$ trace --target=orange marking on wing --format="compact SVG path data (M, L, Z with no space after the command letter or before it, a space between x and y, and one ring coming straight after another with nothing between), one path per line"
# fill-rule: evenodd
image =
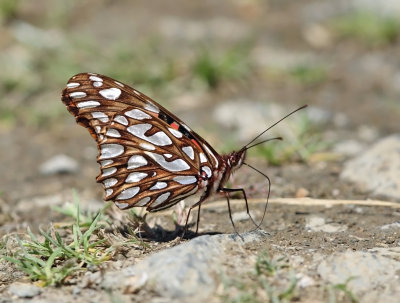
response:
M200 149L201 149L200 145L198 143L195 139L190 140Z
M179 128L179 125L174 122L172 122L171 125L171 127L175 129L176 130L180 129Z

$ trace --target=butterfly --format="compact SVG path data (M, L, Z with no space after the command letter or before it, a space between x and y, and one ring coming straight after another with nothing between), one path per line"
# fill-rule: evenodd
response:
M105 193L104 199L113 201L118 208L145 207L148 212L155 212L168 208L186 198L196 195L199 199L189 208L185 229L191 210L199 206L197 222L198 227L201 204L215 194L223 194L228 201L229 213L233 225L229 203L229 197L231 192L241 192L246 202L247 212L251 218L244 189L225 188L225 185L232 173L245 164L262 174L268 181L268 197L270 190L270 180L266 175L245 162L247 149L270 140L281 139L280 137L269 139L250 145L270 128L288 116L305 106L294 111L268 128L239 150L223 155L218 154L213 147L175 115L147 96L135 89L106 76L92 73L81 73L71 77L62 93L62 100L68 110L76 119L77 123L87 128L97 143L99 152L97 161L102 169L96 180L104 185Z

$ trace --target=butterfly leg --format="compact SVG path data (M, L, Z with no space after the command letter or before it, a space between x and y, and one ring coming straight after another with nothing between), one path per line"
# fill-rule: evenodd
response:
M243 195L245 202L247 215L248 215L253 223L256 227L256 229L259 228L259 224L256 223L252 217L250 213L247 198L246 193L244 189L242 188L233 189L229 188L222 188L221 190L222 192L228 194L226 193L237 192L241 192ZM229 206L229 201L228 204ZM230 211L230 206L229 209Z
M235 225L232 217L232 213L230 205L230 202L229 191L222 191L227 200L229 215L232 225L236 234L243 240L244 240L243 238L238 232Z
M197 219L196 226L196 231L195 233L197 236L198 232L199 224L200 220L200 216L201 204L199 204L198 209Z
M200 208L202 203L206 200L207 196L203 197L196 203L189 208L188 214L186 220L186 221L183 232L181 236L181 238L182 240L187 230L188 222L190 215L192 209L198 206L199 206L199 209L197 219L196 234L198 233L198 229L200 218Z

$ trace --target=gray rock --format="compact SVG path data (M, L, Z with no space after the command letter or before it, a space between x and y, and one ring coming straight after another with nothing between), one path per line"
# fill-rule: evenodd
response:
M388 224L381 226L381 228L379 229L384 230L389 230L396 229L400 229L400 222L396 222Z
M338 0L334 1L314 1L307 5L303 10L303 19L308 23L321 22L328 19L352 13L369 13L381 17L398 18L400 11L400 2L397 0L383 0L379 1L373 0Z
M361 153L364 150L365 146L360 142L356 140L348 139L350 140L343 141L336 144L333 150L333 151L342 155L349 156L354 156Z
M372 0L351 0L349 2L352 8L355 10L363 12L367 11L383 17L391 17L398 18L400 14L400 2L397 0L382 0L378 1Z
M249 32L249 28L246 23L240 22L234 19L232 19L221 17L212 18L208 20L197 21L193 20L185 20L181 18L171 18L167 17L159 20L158 23L161 34L170 39L174 40L195 41L207 39L217 39L227 41L239 41L247 36ZM230 34L234 31L235 35Z
M392 248L375 248L364 252L360 251L347 251L343 253L336 253L328 257L321 262L318 267L318 272L324 281L332 284L345 283L349 278L353 278L348 283L348 287L352 292L356 294L360 302L398 302L398 295L400 292L400 287L399 278L397 273L400 269L400 247Z
M289 71L294 68L298 66L314 64L316 63L317 59L315 54L311 52L302 52L289 50L286 48L276 48L268 46L259 46L253 50L251 55L254 62L259 66L264 67L268 69L284 71Z
M283 107L277 104L254 101L255 100L238 99L224 102L216 106L213 112L214 119L224 127L231 129L236 133L235 138L247 143L249 140L296 108L296 106L288 107ZM308 116L309 108L285 120L280 122L278 127L275 127L268 131L268 135L265 137L283 136L285 141L292 142L297 140L299 134L297 133L304 118L303 114Z
M347 226L338 224L336 223L326 223L326 222L325 218L316 216L311 216L307 218L306 219L306 229L313 232L325 232L329 233L342 232L347 230Z
M40 165L39 170L39 172L43 175L52 175L60 173L74 173L78 171L78 166L79 168L77 161L65 155L62 154L54 156L47 161Z
M34 297L38 295L42 292L42 289L34 285L30 284L15 282L9 286L9 291L14 295L21 298L30 298Z
M166 298L185 301L189 298L195 297L199 301L204 300L215 291L216 284L213 277L218 276L218 271L229 250L226 246L233 245L240 245L255 241L259 241L266 237L267 233L263 231L256 231L242 234L243 240L238 235L225 235L201 236L190 241L155 254L145 259L138 264L126 268L120 271L109 272L105 274L102 286L108 289L116 289L121 288L126 291L135 292L138 288L145 287L149 288L156 293Z
M63 32L55 29L45 30L26 22L19 21L12 24L11 32L16 40L40 49L47 48L53 48L60 47L64 41L63 36Z
M275 117L279 116L280 108L273 105L267 105L251 100L232 100L220 104L215 107L213 114L214 117L223 127L231 129L235 131L235 136L241 141L248 141L262 130L265 126L267 122Z
M357 135L360 140L367 142L376 142L379 137L379 131L374 127L370 125L360 125L357 130Z
M301 288L306 288L312 286L313 286L317 283L315 281L312 277L302 274L303 273L298 273L296 276L297 282L298 280L297 285Z
M306 113L307 117L311 123L315 124L322 125L326 124L332 121L334 117L333 113L328 110L313 106L311 106L306 109Z
M232 214L232 218L233 222L240 222L250 220L250 218L246 211L241 211L243 212L236 212ZM250 213L251 217L256 221L256 219L255 215L251 212Z
M392 135L381 140L374 145L364 153L348 161L345 165L340 177L343 180L352 182L360 189L366 191L371 191L373 195L378 195L393 199L400 200L400 135Z

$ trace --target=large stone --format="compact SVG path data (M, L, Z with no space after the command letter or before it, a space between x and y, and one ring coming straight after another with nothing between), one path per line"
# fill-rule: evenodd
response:
M120 271L108 272L104 277L102 284L103 287L109 289L121 289L134 292L139 288L146 287L165 298L175 299L179 302L185 302L190 298L196 298L195 302L204 300L214 292L217 284L215 280L222 263L227 257L230 245L241 245L255 241L260 241L267 236L267 233L262 231L256 231L243 234L243 239L236 235L210 235L201 236L190 241L155 254L149 257L136 265L128 267Z
M344 169L339 177L343 180L349 181L355 184L360 190L373 192L372 194L377 195L396 200L400 200L400 135L392 135L381 140L368 149L363 153L345 163Z
M348 282L348 289L354 293L361 302L398 302L398 295L400 292L400 286L398 273L400 269L400 247L392 248L376 248L365 251L347 251L343 253L336 253L328 257L321 262L318 267L318 272L324 281L334 285Z

